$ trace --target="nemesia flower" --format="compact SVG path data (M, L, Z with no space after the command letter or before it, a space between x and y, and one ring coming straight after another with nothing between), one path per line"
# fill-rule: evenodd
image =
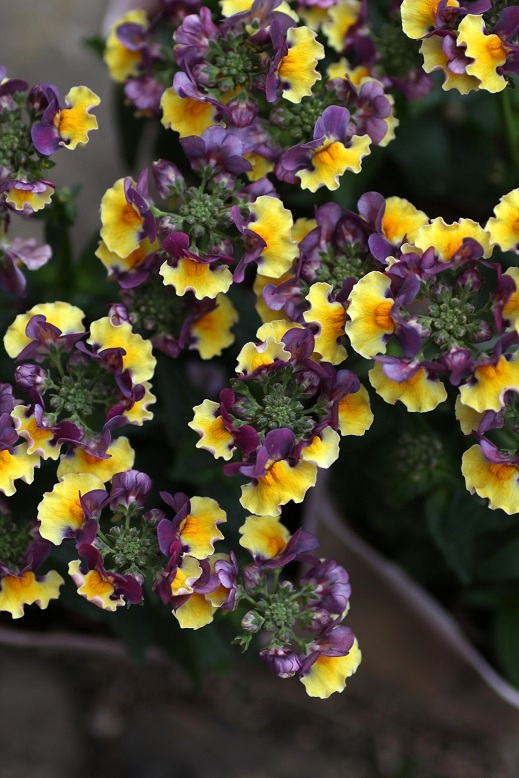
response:
M387 402L391 404L401 401L406 407L408 411L423 413L431 411L447 399L447 393L443 384L438 378L419 363L415 365L409 362L407 374L402 370L402 378L398 381L388 377L381 362L377 362L375 366L369 373L369 377L371 384L380 396Z
M243 278L243 269L246 264L253 261L257 262L259 274L274 278L279 278L288 270L298 253L297 244L292 238L293 218L291 212L285 208L280 200L274 197L266 196L261 196L248 206L250 215L249 221L245 222L236 207L231 210L237 226L244 235L250 245L235 272L234 276L236 281L240 282Z
M426 224L419 228L414 237L413 242L414 246L424 251L434 245L436 255L443 262L449 262L455 260L459 252L464 250L464 240L471 239L477 242L483 250L482 256L487 259L492 254L492 250L490 234L477 223L470 219L461 219L452 224L445 223L444 219L440 217L432 220L430 224Z
M165 128L177 131L181 138L192 136L201 136L203 132L213 125L217 124L218 109L212 101L204 99L196 99L192 96L188 96L178 85L177 78L177 87L173 86L165 90L162 96L160 105L163 113L161 121Z
M350 114L348 109L330 105L316 122L314 130L314 138L311 142L293 147L284 153L281 160L282 167L299 178L302 188L314 192L323 186L333 191L339 187L339 178L348 170L359 173L363 157L370 153L371 138L367 135L352 135L350 131Z
M142 52L138 49L130 48L122 41L118 35L118 28L125 24L129 24L137 25L144 30L148 23L145 10L140 9L136 9L128 12L114 23L107 38L103 58L109 70L110 76L117 82L124 83L127 78L135 74L142 59Z
M361 660L361 654L356 640L347 654L343 656L329 656L324 653L319 654L313 663L307 669L303 663L301 680L309 696L327 699L333 692L341 692L345 688L347 679L356 672Z
M464 453L462 461L462 472L465 478L466 486L469 491L489 500L489 507L493 509L501 509L510 515L519 513L519 463L517 457L501 452L488 441L484 440L479 444L474 445Z
M361 385L357 392L351 392L338 402L338 428L341 435L348 435L361 436L370 428L374 418L370 405L369 396L365 387Z
M135 453L126 437L119 437L108 446L103 458L95 457L81 446L74 447L65 455L61 457L56 476L61 479L66 473L90 473L104 482L110 481L115 474L123 472L132 468L135 457Z
M34 238L24 239L20 237L16 237L11 240L0 240L0 286L10 293L19 296L23 296L26 288L26 280L21 268L22 264L30 270L36 270L46 264L52 255L52 249L48 244L38 245Z
M122 258L126 258L139 249L141 241L144 237L145 219L136 205L128 201L126 179L122 178L117 180L115 184L105 192L101 201L101 214L102 228L100 234L107 249Z
M0 491L6 496L11 496L16 492L15 481L20 480L32 485L34 478L34 469L40 465L40 457L36 454L29 454L26 442L13 447L0 449Z
M335 365L341 363L347 356L346 349L338 341L344 333L344 326L346 315L344 307L340 302L333 302L329 299L333 288L328 284L322 283L317 283L312 285L309 293L305 299L310 303L310 308L302 314L306 323L315 323L320 327L315 339L315 349L322 359Z
M173 496L168 493L162 492L162 498L175 512L175 517L171 520L165 518L160 521L157 528L159 543L162 552L167 554L175 543L179 543L183 552L197 559L204 560L214 552L214 543L224 537L217 525L227 521L226 513L221 509L216 501L210 498L199 497L187 498L186 494L178 493Z
M395 303L388 294L391 283L390 278L377 271L373 271L359 280L350 293L348 312L350 319L344 327L354 349L367 359L378 353L385 353L387 341L395 329L395 322L391 315Z
M466 65L466 72L470 75L479 79L481 83L481 88L494 93L500 91L506 87L506 79L498 71L506 62L510 49L496 33L488 34L486 29L485 22L482 16L468 14L460 21L457 43L465 46L465 54L473 61Z
M423 40L421 46L420 51L424 59L423 69L427 73L438 71L443 72L445 79L442 87L445 91L455 88L462 94L466 94L473 90L479 89L481 85L480 79L473 75L469 75L466 69L471 60L467 57L465 48L461 46L458 33L448 31L443 34L433 35Z
M479 412L488 410L499 411L504 403L504 396L507 391L519 392L519 351L511 355L497 355L489 360L483 360L475 368L472 376L468 382L460 388L460 397L463 404Z
M60 545L65 538L75 536L97 513L100 506L107 496L102 481L94 475L69 473L64 475L62 480L54 486L51 492L45 493L38 507L38 520L40 524L40 533L42 537L56 545Z
M278 16L274 21L271 28L271 34L274 47L278 52L272 63L271 68L266 80L266 95L269 102L275 102L278 85L282 86L282 97L294 103L299 103L303 97L311 94L314 83L322 78L316 69L317 62L324 57L324 47L316 39L316 33L306 27L289 27L286 31L286 38L283 28Z
M31 135L34 146L42 155L49 156L63 146L73 151L79 145L85 145L89 139L89 132L98 128L97 119L90 113L90 109L100 104L100 98L86 86L79 86L71 89L65 97L66 108L60 108L59 96L53 89L49 89L49 104L45 110L41 119L32 126Z
M494 210L494 216L489 219L484 229L490 234L492 243L498 245L502 251L512 251L519 254L519 189L515 189L502 197Z
M362 3L358 0L339 0L339 2L332 4L328 10L328 19L323 23L322 28L323 33L326 37L329 45L336 51L340 53L345 48L346 38L349 32L358 22L361 16L362 10Z
M172 257L172 264L165 262L160 268L159 272L163 279L164 284L174 286L177 295L182 296L190 290L199 301L206 297L213 299L220 294L227 292L233 281L233 275L225 264L215 264L223 259L220 255L210 255L204 258L189 250L190 241L189 236L182 232L174 232L169 234L163 242L162 248Z
M138 383L149 380L153 375L157 359L153 357L151 343L132 331L131 325L127 322L123 322L116 327L108 316L92 322L90 329L90 336L87 340L97 351L101 356L105 351L118 349L123 351L122 358L122 365L124 370L128 370L134 382Z
M83 332L83 323L84 313L77 307L64 302L57 301L53 303L42 303L32 307L27 313L19 314L14 321L8 328L4 337L4 347L11 358L19 358L26 355L28 347L41 351L47 345L60 338L72 337Z
M124 575L107 571L104 567L102 557L98 550L92 546L85 544L81 544L78 549L78 553L85 559L87 570L82 567L80 559L69 562L68 569L69 574L78 588L78 593L90 602L98 607L112 612L127 603L136 604L142 600L142 590L141 583L133 575Z
M16 180L7 181L0 185L0 192L6 192L5 200L18 211L37 212L50 203L54 191L55 185L49 181L37 180L31 182L15 179Z
M5 570L0 577L0 612L8 612L15 619L23 617L25 605L37 604L42 609L46 609L51 600L59 598L59 589L64 582L62 577L55 570L49 571L46 575L38 576L29 568L18 574L10 574Z
M234 439L231 433L226 429L223 418L219 415L220 409L220 404L210 400L204 400L203 403L194 407L194 419L188 423L188 426L198 433L200 437L196 444L196 448L202 448L211 452L215 458L222 458L227 461L233 457Z
M437 27L438 19L438 13L440 6L442 11L448 13L447 9L459 8L460 3L456 0L448 0L444 3L439 0L402 0L401 8L402 22L402 26L405 33L409 38L416 39L424 38L433 29Z

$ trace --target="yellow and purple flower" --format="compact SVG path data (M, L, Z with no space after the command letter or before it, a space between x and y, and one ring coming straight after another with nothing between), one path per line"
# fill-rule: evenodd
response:
M325 109L322 115L315 124L313 141L295 146L283 153L280 163L289 174L299 180L302 188L314 192L323 186L333 191L339 187L339 179L348 169L356 174L360 171L363 158L370 153L371 138L367 135L351 135L350 114L346 108L332 105Z
M51 86L47 91L48 105L43 114L41 120L33 124L31 131L32 142L40 154L48 156L54 153L62 146L71 150L76 149L78 145L85 145L89 139L89 132L98 128L97 119L90 113L90 109L100 104L100 98L86 86L79 86L71 89L65 97L65 108L61 107L58 93Z

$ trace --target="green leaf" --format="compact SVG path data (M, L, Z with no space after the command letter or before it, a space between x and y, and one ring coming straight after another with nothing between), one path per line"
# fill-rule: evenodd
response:
M484 580L498 580L519 579L519 537L515 541L510 541L502 548L479 566L479 577Z
M439 490L429 497L425 504L425 514L430 532L438 549L442 554L447 564L463 583L468 584L473 576L475 561L474 528L464 502L462 492L457 492L451 497L447 490Z

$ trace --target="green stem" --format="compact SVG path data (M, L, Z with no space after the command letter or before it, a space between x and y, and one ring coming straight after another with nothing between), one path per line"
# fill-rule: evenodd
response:
M506 88L499 93L501 114L507 142L509 155L516 169L516 171L519 175L519 141L516 124L510 99L509 88Z

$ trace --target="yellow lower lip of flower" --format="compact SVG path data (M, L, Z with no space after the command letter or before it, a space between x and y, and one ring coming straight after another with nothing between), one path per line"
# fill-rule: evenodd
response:
M307 27L294 27L287 30L287 42L289 46L287 55L281 59L278 69L278 73L281 80L289 84L288 88L283 90L282 97L294 103L300 103L303 97L311 95L313 85L322 77L315 68L318 60L324 58L324 47L316 39L316 33Z
M188 426L202 436L196 444L196 448L202 448L212 453L215 458L222 458L227 461L232 458L234 445L234 441L232 436L224 426L222 418L216 414L220 408L220 404L210 400L206 400L201 404L194 407L194 417L192 421L188 423Z
M519 352L516 352L509 362L503 355L496 365L482 365L474 370L475 385L467 384L460 388L461 403L481 413L487 410L499 411L502 407L504 394L507 390L519 391Z
M412 39L420 39L436 27L436 15L439 4L439 0L403 0L401 5L402 29L407 36ZM448 0L446 4L447 8L452 8L460 6L458 0Z
M68 564L68 571L74 582L78 588L78 593L91 603L105 610L113 612L119 607L124 606L124 600L122 597L114 600L112 596L115 590L111 576L104 577L96 570L92 570L84 574L81 573L79 560L74 560Z
M198 560L189 555L183 555L181 566L178 567L174 578L171 582L171 592L173 596L178 596L193 593L193 584L199 579L202 574L202 569Z
M161 123L167 128L178 132L181 138L191 136L201 136L206 129L218 123L215 120L216 111L211 103L190 98L180 97L172 86L164 91L161 100L161 106L163 113Z
M151 383L147 381L143 381L142 384L145 391L143 398L135 403L130 409L123 412L124 417L125 416L129 423L138 426L142 426L144 422L153 419L153 412L148 410L148 406L156 403L157 398L151 391Z
M502 197L499 203L494 210L495 216L489 219L486 226L486 230L490 233L492 242L500 247L502 251L513 251L518 254L519 240L519 188L517 188ZM510 268L506 273L515 277L512 272L517 270L517 268Z
M330 301L329 297L333 288L327 283L319 282L312 285L308 294L305 299L310 303L310 308L302 314L306 322L318 324L319 330L315 339L315 351L326 361L336 365L341 363L347 356L346 348L338 341L345 333L344 329L346 313L343 303Z
M36 454L29 455L27 444L23 443L15 447L12 452L5 450L0 451L0 492L8 497L13 495L17 491L14 482L20 480L32 485L34 478L34 469L40 465L40 457Z
M78 86L70 90L65 99L72 107L64 109L57 114L55 122L61 137L66 143L66 148L73 150L79 145L84 145L89 141L88 134L91 130L99 129L96 117L88 113L88 109L99 105L100 99L97 95L85 86Z
M212 603L201 594L193 593L189 598L189 600L172 613L177 619L181 628L198 629L210 624L213 620L214 614L217 609Z
M182 296L191 290L198 300L206 298L215 299L219 294L227 292L232 283L232 274L228 267L222 266L214 268L209 264L201 263L186 257L179 260L176 266L172 268L166 261L161 267L159 272L163 279L165 285L170 285L174 287L177 295Z
M443 49L443 39L437 36L432 36L423 40L421 46L420 51L424 60L423 68L426 73L430 73L439 70L443 72L445 78L442 88L445 91L455 88L462 94L468 94L470 91L479 89L481 83L479 79L466 73L453 73L448 67L448 59Z
M331 6L328 10L328 20L322 24L322 30L328 41L328 44L337 52L342 52L346 35L351 26L355 24L361 11L361 3L357 0L340 0L336 4Z
M326 186L330 191L339 188L339 178L348 170L356 173L360 172L363 158L370 153L371 138L367 135L360 136L356 135L351 140L351 144L348 148L340 142L332 138L326 138L321 147L316 150L312 158L312 170L302 170L295 173L301 182L301 187L315 193L322 186Z
M466 486L469 491L489 500L489 508L494 509L503 509L509 516L519 512L519 469L516 465L509 463L494 463L487 461L479 445L475 444L464 453L462 460L462 472L465 478Z
M257 262L259 274L273 278L279 278L290 269L299 252L297 244L292 237L293 220L292 213L284 207L280 199L271 196L261 195L249 206L249 210L254 219L248 226L248 229L260 236L265 242L266 246Z
M142 53L138 50L136 51L128 49L123 45L117 36L117 28L124 23L134 23L144 28L148 25L146 13L143 9L136 9L128 12L113 25L107 38L105 50L103 54L103 59L108 68L111 77L115 82L123 83L131 76L137 73L138 66L142 59Z
M114 185L105 192L101 201L101 215L102 227L100 233L102 239L107 249L124 259L130 255L139 248L141 232L144 220L140 214L132 205L127 202L124 187L124 178L119 178Z
M286 527L281 523L278 516L248 516L239 530L241 537L239 542L241 546L247 549L253 554L263 559L271 559L280 555L285 549L290 538L290 533Z
M70 473L64 475L62 480L54 486L53 490L44 494L38 508L37 518L40 523L40 533L43 538L50 541L56 545L60 545L68 531L75 531L81 528L86 520L80 501L80 496L94 490L104 489L104 484L100 479L90 474L74 474Z
M386 205L382 223L382 231L388 241L394 245L400 245L403 241L405 237L407 241L412 242L418 229L428 223L428 217L424 212L417 209L410 202L403 198L393 196L386 199Z
M338 433L330 427L326 427L321 434L314 437L310 444L302 449L301 456L302 460L311 462L321 468L327 469L336 461L339 455L339 446L340 438Z
M338 412L339 422L339 430L342 435L347 435L362 436L370 428L374 418L370 405L369 394L364 386L361 385L358 392L349 394L339 402Z
M63 578L55 571L51 571L38 580L33 572L28 571L19 576L5 576L0 583L0 611L10 613L13 619L21 618L24 614L24 606L36 603L42 609L46 609L51 599L57 599L59 595L59 588L64 582Z
M372 271L358 281L353 288L349 297L349 305L347 310L350 320L345 325L345 331L349 338L353 349L362 356L368 359L376 355L385 353L387 336L394 332L395 324L389 313L395 301L385 296L391 285L390 277L378 271Z
M44 208L51 200L54 190L51 186L47 186L43 192L34 192L29 190L25 190L13 188L9 190L6 195L6 200L9 204L13 205L16 210L23 210L28 206L32 211L36 212Z
M277 360L287 362L291 357L290 352L286 351L282 342L279 342L271 337L267 337L263 343L255 344L250 342L245 344L241 350L237 358L237 363L236 372L241 373L252 374L261 367L271 365Z
M223 294L219 294L216 299L216 308L201 318L195 321L191 328L191 333L195 340L189 347L198 351L202 359L206 360L220 355L224 349L231 345L235 339L230 329L238 320L238 314L229 298Z
M27 453L30 455L36 454L43 459L51 459L55 460L59 457L60 445L52 445L50 442L54 436L52 432L47 429L39 427L34 416L30 412L30 406L16 405L11 414L15 428L20 436L26 440L28 444Z
M194 497L190 501L191 511L182 523L180 529L180 538L184 547L187 547L187 553L197 559L205 559L214 552L214 543L224 537L217 525L227 521L226 513L221 509L216 501L210 498Z
M156 364L156 360L152 353L152 346L150 341L144 339L138 334L133 332L129 322L123 322L118 325L114 325L108 316L92 322L90 329L90 336L87 341L90 345L97 345L100 352L110 349L121 348L125 352L122 358L123 370L129 370L135 384L141 383L149 380L153 375Z
M292 467L286 460L280 460L271 464L265 476L257 479L257 483L251 483L243 486L240 502L245 509L256 515L278 516L281 511L281 506L291 501L298 503L302 502L308 489L315 485L317 477L317 466L313 463L301 461Z
M106 452L110 459L101 459L90 454L81 446L74 448L72 452L62 457L56 473L60 479L67 473L90 473L104 482L110 481L115 474L127 471L133 467L135 454L127 438L121 436L111 443Z
M421 413L430 412L447 399L447 393L442 381L428 378L425 368L420 368L414 376L404 382L397 382L390 379L384 373L382 364L378 363L369 373L370 382L380 396L387 402L394 405L397 401L401 401L406 407L408 411Z
M33 341L26 334L26 327L33 315L44 315L47 322L53 325L64 334L80 333L84 330L83 321L85 315L82 310L65 302L57 301L53 303L44 303L33 306L28 312L18 315L8 329L4 337L4 346L9 356L15 360L27 345Z
M326 699L335 692L342 692L346 686L347 678L355 673L361 661L361 653L356 639L347 656L337 657L329 657L321 655L301 679L308 696Z
M480 88L495 93L503 90L507 84L505 77L498 73L498 69L506 63L507 55L510 49L504 45L498 35L492 34L486 34L486 24L482 16L467 14L459 24L457 44L465 47L465 55L475 61L466 66L466 72L480 80L481 84Z
M493 250L489 233L476 222L470 219L461 219L451 224L447 224L442 217L438 217L422 227L417 232L413 244L423 252L432 246L441 262L449 262L462 246L464 238L472 238L482 245L484 258L489 258Z

